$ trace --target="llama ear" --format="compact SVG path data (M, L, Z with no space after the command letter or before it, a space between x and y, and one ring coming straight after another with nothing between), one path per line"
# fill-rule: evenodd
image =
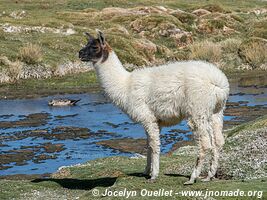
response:
M86 32L83 34L86 35L88 39L88 41L95 39L94 38L90 33Z
M103 47L105 44L105 37L103 32L98 29L96 29L96 30L98 34L98 38L100 42L100 43Z

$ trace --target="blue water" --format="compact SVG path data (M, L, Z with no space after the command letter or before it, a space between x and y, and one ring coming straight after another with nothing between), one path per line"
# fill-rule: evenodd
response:
M35 113L48 113L50 117L46 125L35 127L20 127L0 129L0 136L11 134L19 131L41 129L50 129L60 126L68 126L89 128L91 131L96 132L99 130L105 130L114 133L114 135L105 135L101 137L90 137L86 139L74 140L48 140L41 138L27 138L19 140L5 141L1 143L9 146L0 147L0 153L14 149L20 149L21 146L35 145L39 145L46 142L50 142L54 144L61 143L66 149L57 153L52 153L58 158L45 160L40 163L35 163L31 161L27 161L26 165L18 166L11 163L12 168L4 170L0 170L0 175L21 174L38 174L54 172L61 166L71 165L85 162L93 159L116 155L131 156L135 154L126 153L96 145L95 142L102 140L124 138L128 137L133 138L145 138L145 133L142 127L138 124L133 123L123 112L113 105L100 93L60 95L34 99L8 100L0 100L0 121L13 121L22 119L27 115ZM253 106L258 105L267 106L266 88L261 88L253 89L253 94L249 88L242 88L235 84L231 84L231 94L229 98L229 102L248 101L247 106ZM170 139L170 130L177 129L188 130L187 124L183 120L182 123L173 127L164 128L161 134L166 136L161 138L161 152L165 153L169 151L176 140ZM47 104L49 100L55 98L62 98L81 99L77 106L67 107L51 107ZM177 138L182 137L185 141L192 132L190 132L185 134L177 134L171 137ZM109 122L120 126L115 128L105 122ZM68 115L76 115L59 119L55 116L66 116ZM225 120L231 120L235 116L225 116ZM35 155L44 153L42 151Z

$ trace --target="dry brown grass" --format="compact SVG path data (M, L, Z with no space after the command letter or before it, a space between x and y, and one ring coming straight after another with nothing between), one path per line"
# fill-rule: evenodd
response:
M0 83L5 82L13 82L17 80L18 79L22 69L22 63L19 61L18 60L14 62L10 61L6 56L0 56Z
M240 39L231 38L227 39L221 42L222 50L227 53L237 53L238 50L242 42L242 40Z
M14 81L20 78L19 77L19 76L21 72L22 68L22 64L21 62L17 60L17 61L11 63L9 67L9 75L12 79Z
M266 55L267 49L267 43L265 42L256 41L248 43L244 48L243 47L241 54L242 52L243 57L253 68L257 68L266 63L267 63L267 53Z
M20 49L19 52L19 59L24 62L28 64L33 64L40 63L42 60L43 56L41 47L37 45L29 43L30 44L28 44Z
M222 49L220 44L217 44L213 42L207 41L203 41L205 42L200 42L192 44L190 47L191 54L189 56L190 59L197 60L204 60L215 63L220 61L222 54Z

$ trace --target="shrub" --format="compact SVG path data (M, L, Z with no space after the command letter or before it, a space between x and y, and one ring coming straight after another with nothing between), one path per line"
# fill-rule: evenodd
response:
M40 46L29 43L30 44L28 44L20 49L19 52L19 59L24 62L28 64L33 64L40 63L42 61L42 57L43 57L42 51Z
M205 42L200 42L192 44L190 47L191 54L189 56L190 59L197 59L209 61L214 63L219 61L221 58L222 51L221 46L222 45L218 44L208 41L203 41Z

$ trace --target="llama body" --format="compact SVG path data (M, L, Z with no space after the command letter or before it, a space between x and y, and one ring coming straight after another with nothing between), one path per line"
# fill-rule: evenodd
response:
M223 111L229 92L229 85L226 76L218 69L214 65L204 62L199 61L177 62L161 66L136 70L130 73L125 70L114 51L108 48L108 55L104 62L102 58L94 59L94 65L100 82L106 93L114 103L130 116L132 120L143 125L147 135L147 143L148 147L147 160L147 164L144 174L151 174L151 179L155 179L158 175L159 171L160 137L160 131L162 127L178 124L181 120L186 119L191 129L198 144L199 150L199 155L190 179L186 184L192 184L200 174L206 151L212 148L213 155L209 173L205 180L208 181L215 175L218 165L219 150L225 142L222 134L223 116ZM99 43L103 45L108 45L99 37ZM86 56L84 50L80 54L81 59Z

